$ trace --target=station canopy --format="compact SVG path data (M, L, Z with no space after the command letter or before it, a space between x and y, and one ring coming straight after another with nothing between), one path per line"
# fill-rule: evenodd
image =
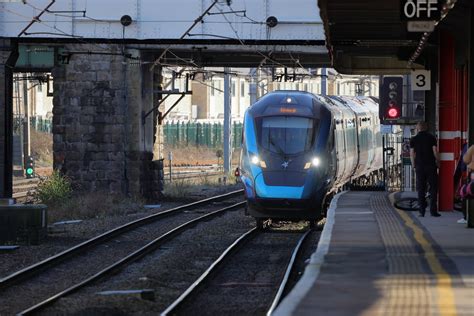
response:
M401 74L406 73L415 68L424 68L427 63L427 59L436 56L437 46L435 33L446 28L455 35L464 36L467 29L466 20L466 8L472 8L474 4L473 0L438 0L442 12L441 17L434 21L434 30L430 32L408 32L408 19L403 16L403 7L406 2L414 3L428 1L414 0L317 0L324 25L328 49L333 67L341 73L352 74ZM466 42L464 38L458 40ZM411 58L414 63L409 63ZM418 49L419 53L415 55Z

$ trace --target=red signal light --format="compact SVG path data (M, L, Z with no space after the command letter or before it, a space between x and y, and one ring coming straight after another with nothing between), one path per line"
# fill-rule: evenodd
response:
M399 112L398 108L394 107L389 107L387 113L388 118L390 119L394 119L399 117Z

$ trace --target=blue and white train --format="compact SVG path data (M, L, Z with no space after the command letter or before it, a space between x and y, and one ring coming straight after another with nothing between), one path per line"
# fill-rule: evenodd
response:
M322 217L327 199L344 185L352 182L356 179L370 179L374 174L379 175L382 168L382 144L378 114L378 105L374 99L367 97L322 96L300 91L275 91L266 95L248 109L245 114L239 174L245 189L248 213L256 219L258 228L262 228L264 219L307 220L313 223Z

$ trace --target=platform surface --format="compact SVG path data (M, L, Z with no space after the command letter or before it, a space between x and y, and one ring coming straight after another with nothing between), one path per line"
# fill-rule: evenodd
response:
M474 230L456 222L463 216L458 212L442 212L442 217L431 217L428 212L426 217L418 217L418 213L397 209L392 205L395 199L408 196L413 193L359 192L342 192L334 198L328 211L327 221L321 236L318 247L299 282L278 307L274 315L474 315Z

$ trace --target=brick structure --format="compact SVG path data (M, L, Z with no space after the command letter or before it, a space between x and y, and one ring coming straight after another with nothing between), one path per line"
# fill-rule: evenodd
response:
M59 65L53 69L54 84L53 115L53 135L54 167L72 179L74 185L84 191L103 191L111 193L121 193L145 197L155 201L161 197L162 183L159 170L160 161L153 161L153 140L154 132L152 115L143 120L143 114L151 109L153 104L153 74L148 63L142 63L123 56L121 45L108 45L107 50L102 52L95 45L70 45L64 46L65 51L71 54L68 64ZM145 61L148 57L136 50L127 50L126 53Z

